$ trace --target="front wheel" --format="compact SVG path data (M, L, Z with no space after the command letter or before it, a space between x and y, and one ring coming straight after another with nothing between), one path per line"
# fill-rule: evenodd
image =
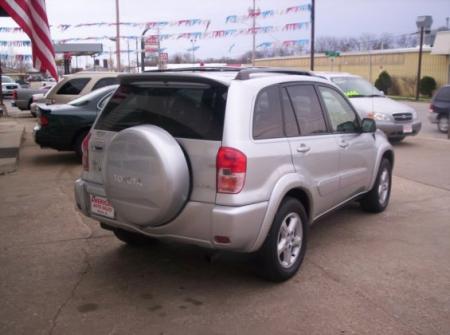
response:
M389 160L384 157L381 162L380 166L375 183L373 187L364 197L361 201L361 205L364 210L370 212L374 213L378 213L384 211L387 207L389 202L391 190L392 170L392 166Z
M448 131L449 124L449 120L448 116L443 115L438 119L438 123L437 126L439 131L443 133L447 133Z
M259 257L262 266L261 270L264 277L272 281L277 282L285 281L295 275L299 268L303 260L305 254L306 248L308 224L306 211L301 203L297 200L293 198L287 197L281 204L276 214L271 228L262 247L259 252Z

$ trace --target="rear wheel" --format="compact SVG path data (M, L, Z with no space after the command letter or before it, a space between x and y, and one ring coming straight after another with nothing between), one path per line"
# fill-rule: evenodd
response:
M134 246L140 246L149 244L154 240L144 235L138 233L134 233L129 231L117 228L116 227L113 231L114 235L121 241L129 245Z
M259 252L259 257L262 264L262 275L269 280L277 282L285 281L295 275L299 268L303 260L306 249L307 233L308 228L306 211L303 206L298 200L289 197L284 199L278 210L271 228L262 247Z
M443 115L438 119L438 123L437 126L439 131L443 133L447 133L448 132L449 122L448 116L444 115Z
M388 205L390 197L391 188L392 170L392 166L389 160L385 158L383 158L379 169L375 183L373 187L364 197L360 202L363 209L368 212L377 213L384 211Z
M392 143L398 143L402 142L405 138L405 136L400 137L390 138L389 137L389 141Z

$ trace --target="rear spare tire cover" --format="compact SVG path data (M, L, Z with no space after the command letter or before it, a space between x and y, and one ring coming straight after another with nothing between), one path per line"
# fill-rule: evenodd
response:
M142 226L157 226L165 223L176 217L185 204L189 196L190 182L189 168L184 154L178 142L166 131L158 127L150 125L143 125L130 128L121 131L114 136L106 152L104 174L105 189L108 200L112 203L119 220Z

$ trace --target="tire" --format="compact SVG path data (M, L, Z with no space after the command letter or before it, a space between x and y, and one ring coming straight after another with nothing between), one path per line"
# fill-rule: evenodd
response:
M153 239L150 238L144 235L138 233L134 233L126 230L115 228L113 231L114 235L121 241L131 246L141 246L146 245L151 243Z
M379 213L385 210L389 203L391 190L392 178L392 166L389 160L384 157L381 162L375 183L373 187L363 198L360 203L363 209L368 212L375 213Z
M74 150L77 156L81 161L82 157L82 143L84 139L88 133L88 131L84 131L78 135L77 136L74 143Z
M444 115L441 115L438 120L438 122L437 126L439 131L443 133L447 133L448 131L449 121L448 116Z
M405 136L400 137L390 138L389 137L389 141L392 143L398 143L402 142L405 138Z
M281 282L287 280L296 274L301 265L306 251L308 226L307 215L302 203L295 199L287 196L282 202L276 214L271 228L262 247L258 253L260 264L261 275L268 280L276 282ZM278 252L280 245L283 251ZM286 257L289 252L290 258ZM287 247L285 243L289 243Z

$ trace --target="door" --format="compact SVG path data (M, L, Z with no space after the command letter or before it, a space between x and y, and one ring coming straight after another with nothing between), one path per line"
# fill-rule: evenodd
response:
M284 87L281 92L283 109L285 116L285 121L290 127L286 127L289 139L293 161L296 171L310 183L309 188L312 192L314 207L313 218L335 206L339 199L339 149L334 135L328 131L326 120L313 85L309 84L296 84Z
M339 184L341 201L344 201L360 193L368 190L372 178L376 155L375 139L372 133L362 133L358 116L350 104L344 96L334 88L327 86L318 86L318 91L326 111L332 131L335 134L340 153L340 161L339 165L340 173L340 180Z

